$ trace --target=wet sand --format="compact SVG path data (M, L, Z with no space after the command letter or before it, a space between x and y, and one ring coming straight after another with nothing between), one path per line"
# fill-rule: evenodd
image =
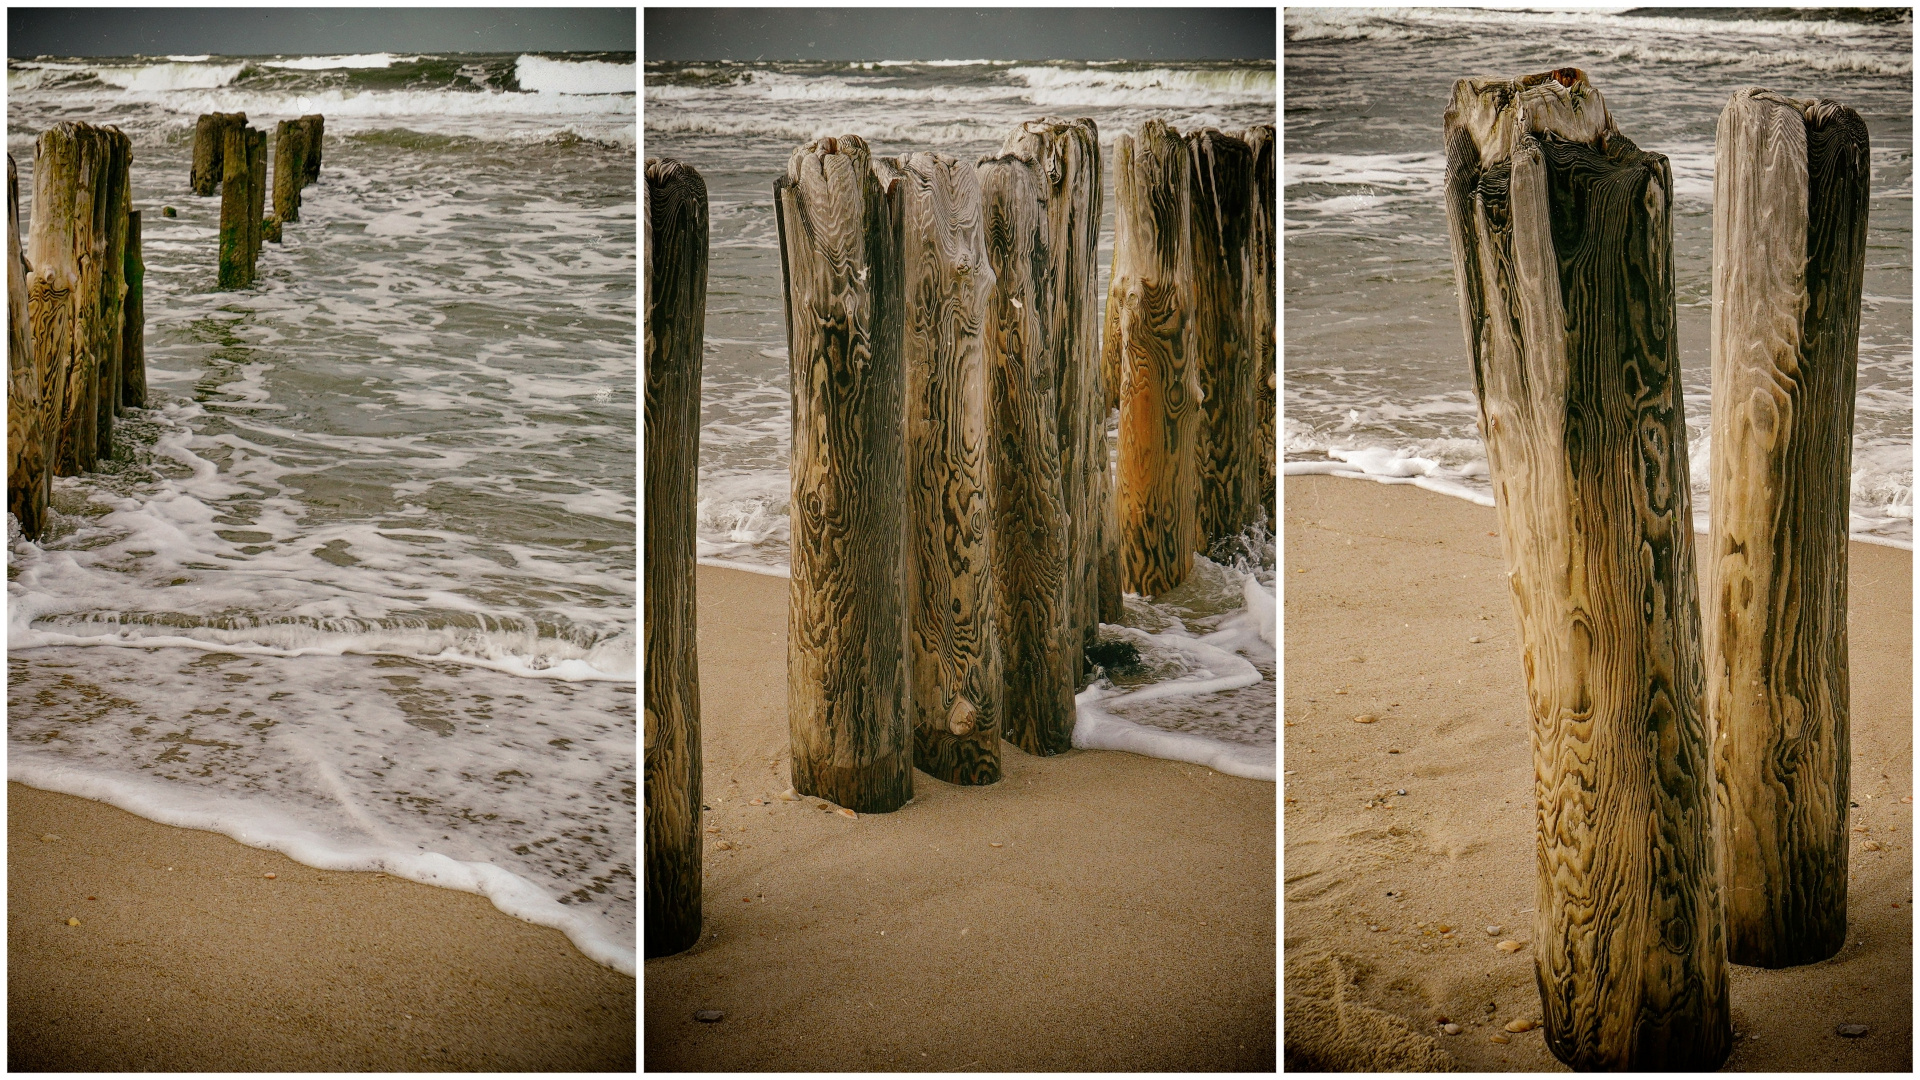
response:
M1523 676L1494 510L1422 490L1317 475L1285 478L1284 747L1286 1054L1291 1068L1565 1071L1535 1029L1499 1046L1489 1037L1509 1020L1540 1015L1530 950L1502 954L1498 940L1530 940L1535 888L1534 817ZM1855 542L1850 549L1851 734L1854 841L1849 861L1849 944L1833 959L1789 970L1729 969L1736 1043L1727 1070L1908 1071L1911 1065L1912 813L1912 675L1911 552ZM1444 1015L1465 1026L1462 1035L1445 1036L1434 1021ZM1837 1036L1840 1024L1868 1025L1861 1039ZM1360 713L1380 717L1370 726L1351 722Z
M698 569L704 771L707 817L704 935L688 953L645 962L645 1067L650 1070L1185 1070L1271 1071L1276 1067L1275 784L1220 775L1204 767L1114 752L1076 751L1043 760L1002 743L1003 781L964 789L915 773L915 799L899 812L853 818L772 797L789 787L785 701L786 580L703 566ZM696 1023L696 1010L723 1011L720 1022Z
M8 783L8 1062L20 1071L580 1071L631 1071L635 1063L635 980L586 959L558 931L506 916L481 897L376 874L319 871L213 833L156 824L105 804Z

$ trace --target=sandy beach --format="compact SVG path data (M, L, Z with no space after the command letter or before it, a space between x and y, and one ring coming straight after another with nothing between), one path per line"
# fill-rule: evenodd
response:
M1285 1021L1289 1069L1566 1071L1546 1049L1538 1028L1496 1045L1490 1037L1510 1020L1540 1016L1530 950L1499 952L1499 940L1530 941L1535 885L1532 790L1523 676L1493 509L1418 489L1315 476L1285 479ZM1855 542L1849 550L1853 825L1848 945L1830 961L1787 970L1729 969L1736 1044L1727 1070L1907 1071L1911 1065L1912 847L1911 552ZM1840 1038L1840 1024L1866 1024L1864 1037ZM1439 1031L1442 1015L1464 1027L1457 1037Z
M705 566L698 568L706 835L705 935L690 952L645 962L645 1067L650 1070L1129 1070L1268 1071L1276 1068L1275 785L1217 774L1203 767L1115 752L1076 751L1043 760L1001 744L1006 777L997 785L960 789L915 773L915 799L899 812L854 818L773 797L788 787L785 681L786 580ZM720 1022L696 1023L696 1010L723 1011Z
M8 783L8 1058L11 1069L29 1071L324 1071L632 1071L635 1043L635 981L582 957L560 932L506 916L481 897L376 874L319 871L213 833L156 824L101 803Z

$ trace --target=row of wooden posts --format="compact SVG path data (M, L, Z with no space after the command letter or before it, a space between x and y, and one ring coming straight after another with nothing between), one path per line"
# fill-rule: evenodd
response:
M277 123L273 143L272 216L263 216L268 192L267 133L249 126L244 112L203 114L196 123L189 187L195 195L210 196L219 188L222 198L219 234L219 286L224 289L248 287L254 281L262 240L280 242L284 224L298 221L302 189L319 178L325 118L317 113Z
M1846 590L1852 422L1870 171L1867 129L1854 111L1830 101L1800 101L1748 87L1733 94L1719 120L1713 184L1712 477L1704 620L1698 598L1671 258L1672 176L1666 159L1627 140L1582 72L1569 68L1517 80L1460 80L1446 115L1447 207L1461 305L1526 665L1538 822L1539 899L1532 940L1549 1049L1574 1068L1716 1069L1731 1051L1727 962L1774 968L1816 962L1841 950L1847 929L1849 766Z
M1102 204L1101 146L1092 120L1023 123L995 154L972 164L930 152L875 159L858 136L822 139L795 150L774 186L793 392L788 700L794 789L860 812L892 812L912 798L914 768L957 785L997 782L1002 738L1035 755L1066 751L1099 622L1119 620L1122 591L1160 595L1189 576L1193 555L1274 516L1274 129L1182 135L1156 120L1115 141L1116 245L1103 334L1098 312L1096 252ZM646 171L646 656L645 677L646 956L668 955L693 945L700 929L701 795L693 594L693 514L707 246L706 191L697 170L676 161L649 161ZM1118 480L1109 430L1118 409Z
M91 470L110 453L114 420L129 408L145 407L144 320L144 262L141 255L141 212L131 206L132 141L117 128L70 121L43 132L36 143L30 230L24 249L20 239L17 165L8 157L8 239L9 337L7 505L27 539L40 539L46 531L52 478ZM219 285L227 289L252 283L262 238L280 241L279 223L298 220L301 188L318 178L323 120L318 114L280 123L276 135L274 218L262 218L266 175L265 134L247 127L244 113L203 115L197 123L189 185L194 194L209 195L223 187L219 251Z

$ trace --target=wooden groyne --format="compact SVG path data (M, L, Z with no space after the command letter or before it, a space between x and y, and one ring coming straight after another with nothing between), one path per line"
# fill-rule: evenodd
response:
M262 236L261 220L264 204L267 170L264 132L242 125L228 125L223 130L221 209L218 248L218 285L224 289L245 288L253 283Z
M1200 362L1197 352L1191 229L1191 158L1184 139L1161 121L1149 120L1136 137L1118 136L1115 147L1115 240L1103 350L1107 377L1118 375L1120 420L1117 512L1123 588L1144 595L1157 595L1180 585L1190 573L1198 539L1196 454L1202 429Z
M1846 941L1850 780L1847 585L1851 448L1870 177L1868 132L1855 111L1832 101L1803 101L1748 87L1735 92L1719 118L1714 173L1712 351L1712 483L1705 638L1708 706L1712 719L1730 960L1772 968L1817 962L1838 953Z
M1715 848L1684 417L1676 343L1671 244L1671 174L1665 157L1641 151L1617 129L1601 96L1575 68L1515 80L1460 80L1445 116L1446 200L1463 328L1474 377L1525 664L1536 794L1538 887L1532 942L1548 1048L1574 1069L1711 1070L1723 1063L1731 1047L1724 914Z
M274 218L282 224L299 221L300 193L306 183L307 159L311 140L306 120L279 121L275 128L272 198Z
M198 196L211 196L225 178L225 162L226 134L229 129L247 127L247 119L244 112L202 114L196 124L189 181L189 189Z
M1118 532L1113 522L1109 387L1101 366L1097 252L1102 206L1101 161L1097 129L1092 120L1046 118L1025 123L1005 140L1000 153L1034 160L1046 185L1046 332L1055 380L1062 496L1067 522L1067 633L1082 651L1094 642L1100 622L1119 619L1121 589L1117 557ZM1075 660L1075 688L1084 689L1089 675L1084 660Z
M1062 353L1050 339L1050 328L1060 328L1052 285L1061 261L1050 251L1050 186L1045 168L1032 157L1005 154L978 163L980 210L992 280L984 317L990 406L985 442L991 447L992 595L1004 688L1002 711L1005 739L1031 754L1056 754L1068 750L1075 714L1073 696L1084 649L1071 613L1069 524L1063 475L1068 469L1058 397L1063 383L1057 369Z
M695 581L695 509L709 235L707 193L703 178L691 167L670 159L647 161L644 185L643 255L646 283L645 455L646 466L644 768L646 957L672 955L696 944L701 930L702 834L702 776Z
M787 696L795 789L861 812L891 812L912 797L914 756L907 654L905 384L901 235L905 181L882 184L864 140L826 138L797 149L773 189L781 251L793 405L791 449L791 575Z

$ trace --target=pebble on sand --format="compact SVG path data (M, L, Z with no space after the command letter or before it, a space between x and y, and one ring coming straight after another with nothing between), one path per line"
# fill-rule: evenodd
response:
M49 843L58 841L60 837L54 834L49 833L47 834L43 834L40 838L41 842L45 842Z
M1863 850L1872 851L1876 851L1881 850L1881 846L1877 841L1867 840L1862 845Z
M735 846L732 842L722 839L715 843L716 850L734 850Z
M775 797L781 800L791 802L799 801L799 797L794 787L790 787L784 791L777 794Z
M1498 936L1502 931L1504 927L1489 924L1485 928L1485 932L1490 936Z
M268 880L273 880L277 878L277 874L273 873L267 873L263 876Z
M1531 1030L1536 1026L1531 1019L1519 1018L1508 1022L1505 1026L1506 1031L1514 1033L1523 1033Z
M70 927L77 927L82 925L81 920L71 916L67 921L67 925Z
M997 848L1003 847L1003 844L1000 842L990 842L990 847Z
M699 1010L693 1014L696 1021L703 1023L713 1023L722 1020L724 1013L718 1010Z
M1869 1028L1865 1025L1853 1024L1844 1024L1836 1027L1835 1032L1842 1037L1855 1038L1861 1037L1867 1034Z
M1476 644L1481 643L1481 638L1476 636L1472 636L1468 638L1468 642Z
M1496 947L1501 951L1509 953L1513 953L1518 951L1524 947L1522 943L1509 939L1498 943Z
M841 807L836 811L841 815L850 818L858 818L857 812L849 808Z
M1490 1041L1496 1044L1507 1044L1512 1041L1508 1035L1501 1033L1496 1033L1491 1036Z
M1450 1036L1456 1036L1460 1034L1463 1029L1456 1023L1445 1023L1442 1029L1444 1033Z
M1376 722L1378 718L1371 714L1361 714L1353 717L1353 722L1360 724L1371 724Z
M755 798L749 800L749 805L759 806L763 805L767 805L764 799Z

